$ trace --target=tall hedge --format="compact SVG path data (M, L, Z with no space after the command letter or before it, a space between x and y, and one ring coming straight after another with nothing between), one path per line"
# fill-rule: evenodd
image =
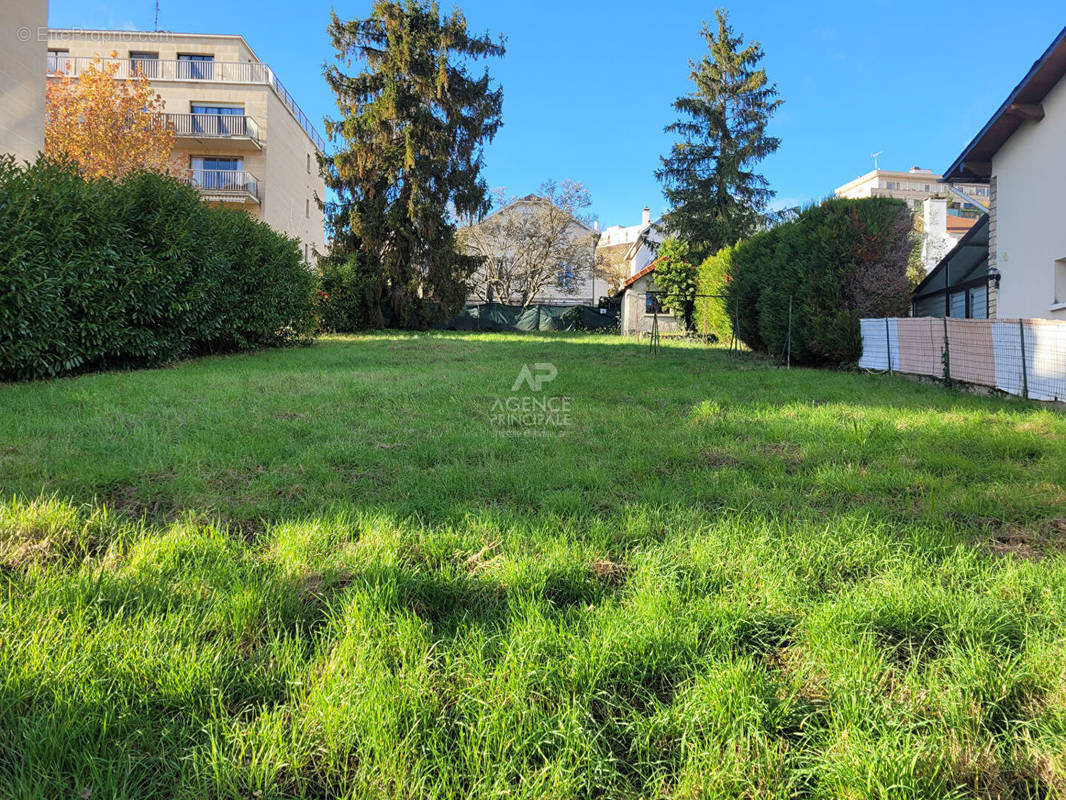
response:
M167 176L137 172L117 183L106 179L85 180L73 166L40 159L32 165L18 166L11 157L0 158L0 379L25 379L55 376L92 369L152 366L203 353L235 351L284 344L309 334L313 327L312 309L313 277L301 261L298 243L239 211L202 204L196 191Z
M696 334L706 335L720 342L728 342L732 336L732 314L727 301L728 286L731 278L733 247L725 247L703 261L697 269L697 295L694 306L694 321Z
M791 355L794 362L815 365L843 365L857 361L861 354L860 318L904 315L910 302L907 263L913 242L911 215L902 201L888 198L873 198L857 200L830 199L801 213L795 220L779 225L740 243L732 254L731 276L727 291L729 308L737 310L739 338L754 349L777 356L784 352L789 332L789 306L791 298Z

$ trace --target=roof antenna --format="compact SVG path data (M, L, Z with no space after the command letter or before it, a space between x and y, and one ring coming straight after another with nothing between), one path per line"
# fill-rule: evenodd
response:
M879 168L878 161L879 156L884 155L884 150L872 153L870 157L874 159L874 166L876 172ZM157 7L158 5L158 0L157 1Z
M158 20L159 14L159 0L155 0L155 9L154 26L154 30L158 32L159 30Z

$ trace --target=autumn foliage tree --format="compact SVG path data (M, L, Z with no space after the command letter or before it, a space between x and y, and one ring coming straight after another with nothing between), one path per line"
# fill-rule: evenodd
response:
M104 61L98 57L76 78L66 73L48 87L45 132L45 154L53 157L70 159L78 165L85 177L121 178L134 170L176 174L180 166L172 155L173 134L163 114L164 100L153 90L147 77L136 68L132 76L121 80L116 78L120 65L118 61Z

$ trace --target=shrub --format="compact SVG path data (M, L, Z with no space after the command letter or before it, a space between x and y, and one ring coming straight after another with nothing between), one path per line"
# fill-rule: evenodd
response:
M379 284L365 272L357 268L355 255L348 255L342 260L322 259L319 266L319 288L317 306L319 331L328 332L355 332L376 326L381 316L378 308Z
M737 308L739 336L751 348L778 355L784 352L789 333L789 307L791 302L791 354L796 363L840 365L857 361L861 353L860 317L906 314L909 301L907 266L912 244L911 216L902 201L889 198L871 198L859 200L832 199L802 212L796 219L761 233L739 244L733 252L728 293L729 308Z
M690 331L694 329L693 308L697 285L695 268L687 261L688 247L684 242L668 237L659 246L654 274L654 283L661 294L659 298L663 306L672 309L686 331Z
M694 307L694 320L696 332L722 342L729 341L732 336L732 316L728 307L726 295L731 276L732 255L734 248L728 246L706 259L699 265L696 278L697 296Z
M9 156L0 158L0 379L24 379L48 377L93 369L143 367L210 352L225 352L285 344L311 333L312 274L301 264L298 244L239 211L205 205L194 190L172 178L147 172L133 173L120 182L82 178L73 165L40 158L35 164L19 167Z

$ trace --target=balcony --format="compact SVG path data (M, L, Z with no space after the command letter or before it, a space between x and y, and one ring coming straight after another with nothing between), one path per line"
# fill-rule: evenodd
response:
M103 58L105 64L118 64L116 80L142 75L153 81L204 82L216 82L266 85L271 87L321 153L326 153L326 145L324 140L270 67L266 64L254 62L233 62L159 59L153 58ZM95 59L91 57L73 57L63 53L48 53L46 65L47 76L57 77L64 75L76 78L88 69Z
M173 131L175 138L196 140L201 143L211 140L224 140L235 143L244 142L257 149L261 149L258 124L253 117L242 115L199 114L185 113L165 113L167 128Z
M232 203L260 203L259 179L249 172L240 170L221 170L189 169L184 172L185 182L198 189L203 200Z

